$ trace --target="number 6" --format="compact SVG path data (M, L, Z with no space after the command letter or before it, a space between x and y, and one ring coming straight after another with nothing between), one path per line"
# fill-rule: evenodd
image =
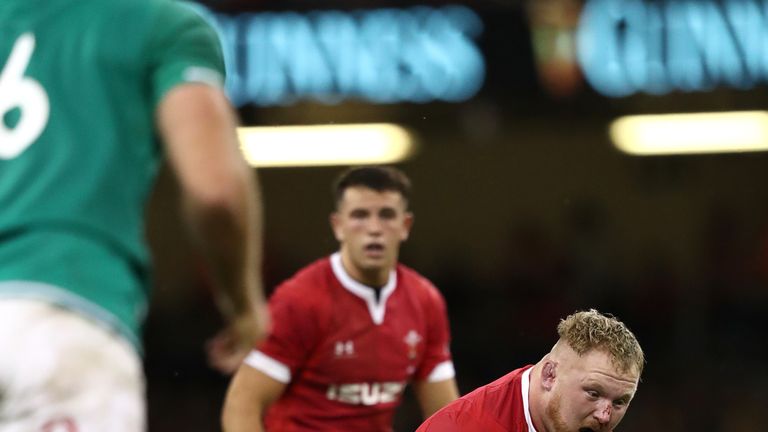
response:
M15 42L9 58L5 66L0 73L0 159L11 159L17 157L38 138L45 128L49 117L49 100L45 89L36 81L24 75L35 47L35 37L30 33L25 33ZM8 128L2 118L13 109L18 107L21 111L21 116L14 127Z

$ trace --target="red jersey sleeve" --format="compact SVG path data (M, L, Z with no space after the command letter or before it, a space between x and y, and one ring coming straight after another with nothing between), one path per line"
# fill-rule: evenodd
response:
M425 357L413 377L417 380L440 381L454 377L454 371L450 349L450 332L446 304L440 292L430 283L424 280L427 289L424 298L424 304L427 334L426 334Z
M444 414L440 413L431 417L420 426L415 432L460 432L463 430L461 425L456 422L455 413L446 413Z
M296 285L289 284L279 286L268 302L271 315L272 327L270 334L257 348L264 354L288 367L293 375L300 366L304 363L315 344L318 336L318 324L316 310L311 302L311 297L303 295Z
M428 419L418 428L416 432L504 432L509 429L503 427L496 422L482 415L482 413L475 412L476 408L470 400L459 399L440 410Z

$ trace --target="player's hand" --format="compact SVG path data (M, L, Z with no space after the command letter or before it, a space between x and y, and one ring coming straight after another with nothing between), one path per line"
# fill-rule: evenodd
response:
M206 346L209 365L225 374L230 374L236 371L246 356L268 333L270 326L270 319L268 307L264 303L260 303L249 312L232 317L228 326L207 342Z

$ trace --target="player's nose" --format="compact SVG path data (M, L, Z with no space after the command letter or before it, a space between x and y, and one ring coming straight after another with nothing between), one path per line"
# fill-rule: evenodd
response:
M367 222L367 228L369 232L374 233L380 233L383 229L383 221L379 218L375 217L371 217Z
M610 401L600 401L597 406L595 410L593 415L598 422L602 425L608 424L611 418L612 410L612 406Z

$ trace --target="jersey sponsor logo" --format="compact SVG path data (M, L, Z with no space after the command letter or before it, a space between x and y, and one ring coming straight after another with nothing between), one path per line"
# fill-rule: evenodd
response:
M768 2L752 0L592 0L586 2L577 33L578 59L587 80L597 91L610 97L626 97L638 92L661 95L677 90L685 92L706 91L722 86L744 90L768 81L768 62L766 12Z
M405 382L376 382L374 383L359 383L333 384L329 386L326 395L329 400L331 400L353 405L360 405L371 406L379 404L395 402L399 397L405 386Z
M349 357L353 357L355 354L354 342L350 340L345 341L340 341L336 342L334 349L334 353L336 358Z
M35 48L35 36L31 33L25 33L18 38L14 44L9 57L0 71L0 159L12 159L18 156L32 144L42 133L48 121L50 108L48 95L40 83L29 77L24 76Z
M403 9L387 8L355 11L323 10L301 14L293 12L246 13L238 15L215 13L199 5L196 10L216 28L221 39L227 71L227 91L234 104L240 106L251 103L262 106L290 105L303 100L312 100L327 104L334 104L350 99L360 99L375 103L424 102L436 101L459 102L473 97L481 88L485 77L485 59L477 41L483 29L483 22L477 13L464 6L448 5L437 8L419 6Z
M403 340L408 347L408 356L411 361L416 358L418 353L417 349L419 344L423 339L421 335L416 331L412 329L406 335Z

